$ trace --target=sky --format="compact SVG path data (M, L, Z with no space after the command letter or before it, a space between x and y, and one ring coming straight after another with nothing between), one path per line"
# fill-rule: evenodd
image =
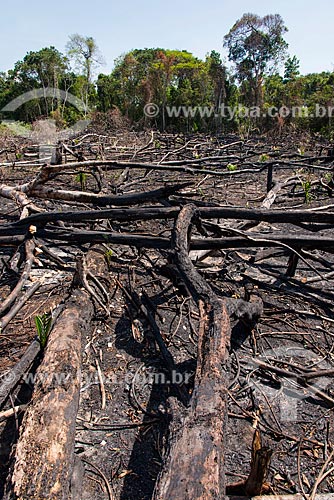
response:
M78 33L85 36L91 36L96 40L106 64L100 68L100 72L110 73L117 57L135 48L158 47L172 49L186 50L201 58L214 49L226 57L227 53L223 46L223 37L240 17L247 12L262 15L280 13L290 31L284 36L289 45L289 53L300 58L300 69L303 74L317 72L334 70L334 31L333 27L334 7L334 0L231 0L169 0L164 2L157 0L90 0L57 0L51 3L44 0L16 0L14 4L0 0L2 19L0 31L0 71L7 71L29 51L36 51L52 45L63 53L70 34Z

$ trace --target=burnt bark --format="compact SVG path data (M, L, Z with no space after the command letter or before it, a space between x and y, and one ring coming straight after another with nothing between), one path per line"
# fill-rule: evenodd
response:
M163 470L155 489L154 500L181 498L185 500L208 499L224 499L225 491L224 458L226 418L227 413L225 388L227 383L226 365L230 333L230 325L228 313L224 302L216 297L211 288L196 271L188 255L190 229L192 220L196 214L194 206L189 205L182 210L175 225L175 253L177 266L189 289L198 303L201 317L199 332L197 367L193 394L189 411L183 423L171 440L170 452Z
M74 462L74 443L76 418L79 402L81 366L81 335L93 315L93 307L89 297L86 293L80 290L75 290L69 300L65 309L51 332L43 361L36 374L36 383L31 403L24 417L14 459L13 471L7 486L8 498L25 499L70 499L70 483Z
M123 221L150 220L159 219L175 219L178 215L181 209L177 207L168 208L164 207L141 207L137 208L116 208L103 210L57 211L45 213L34 214L30 216L11 224L2 225L0 235L18 234L19 228L28 227L35 224L39 226L58 221L69 222L77 222L110 219L108 220ZM297 224L304 222L321 224L325 223L334 224L334 213L327 211L297 210L283 210L277 209L273 210L261 209L251 209L220 207L202 207L198 209L202 219L217 219L221 218L259 221L278 223L286 223Z
M107 195L92 193L78 191L58 190L44 186L32 189L29 193L30 196L44 199L69 201L83 203L90 203L100 206L113 205L117 206L141 203L147 201L152 201L172 194L177 192L185 187L189 186L189 183L180 183L178 184L171 184L151 191L136 193L132 193L120 195Z
M0 408L4 405L9 395L15 388L24 374L29 368L33 363L36 358L40 352L41 348L40 342L36 339L34 339L27 349L23 356L18 362L11 370L9 374L6 378L0 385Z

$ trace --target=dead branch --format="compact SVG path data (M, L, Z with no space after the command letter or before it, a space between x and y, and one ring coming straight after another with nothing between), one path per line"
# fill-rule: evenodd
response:
M190 183L184 183L172 184L150 191L139 193L134 193L119 195L105 195L76 191L58 190L46 187L39 187L29 191L29 195L37 198L58 200L85 203L89 203L101 206L110 205L120 206L140 203L166 197L181 190L190 185Z
M334 238L326 236L315 236L302 233L298 234L294 233L290 234L277 232L276 234L253 233L251 239L247 233L243 236L236 237L192 239L190 245L190 250L230 249L234 248L271 247L287 245L293 248L305 247L306 248L333 249L334 245ZM75 243L111 243L139 247L168 249L171 245L170 238L150 236L133 233L117 233L105 231L53 230L43 229L37 232L37 236L42 239L52 241L65 241ZM0 242L5 241L5 237L0 237Z
M29 346L22 357L14 367L7 373L5 377L5 381L1 383L0 388L0 408L4 405L9 395L15 388L21 379L23 375L27 372L41 350L41 346L39 341L35 339Z
M12 304L17 298L20 292L29 278L31 269L35 259L34 254L35 244L33 240L30 239L26 241L25 245L26 261L24 269L21 276L16 285L12 291L5 300L0 303L0 316L4 314L4 313Z
M160 219L175 219L178 215L181 209L180 207L174 207L170 208L162 207L139 207L137 208L123 208L102 210L60 211L50 212L35 214L11 224L2 225L0 234L9 234L10 229L26 226L47 224L45 223L58 221L69 222L77 222L110 219L108 220L123 221L149 220ZM334 212L318 212L310 210L286 210L246 209L230 207L202 207L198 209L201 219L223 219L248 220L278 223L286 223L297 224L302 222L315 223L323 223L334 224Z
M37 282L32 285L17 301L7 314L3 316L0 320L0 333L4 331L9 322L15 317L25 304L34 294L42 285L40 282Z

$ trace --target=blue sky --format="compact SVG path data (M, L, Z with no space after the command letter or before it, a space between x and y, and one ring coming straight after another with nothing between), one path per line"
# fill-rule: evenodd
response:
M162 2L158 0L111 0L71 1L59 0L54 2L17 0L12 4L1 5L2 20L0 32L0 71L7 71L30 50L36 50L52 45L64 52L69 34L77 33L95 38L107 64L101 68L101 72L110 73L116 57L134 48L157 47L176 49L185 49L202 58L213 49L226 56L223 46L223 37L242 14L248 11L261 15L272 13L281 14L289 30L286 36L289 46L289 52L300 59L302 73L317 72L324 70L334 71L334 0L252 0L227 1L223 0L170 0Z

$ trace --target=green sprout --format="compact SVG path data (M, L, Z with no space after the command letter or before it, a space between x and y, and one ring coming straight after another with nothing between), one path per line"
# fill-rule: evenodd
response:
M324 179L327 184L331 183L331 182L333 179L333 174L329 173L325 173L324 178Z
M260 155L260 159L259 157L260 162L264 163L264 162L268 161L270 157L266 154L264 154Z
M85 191L86 190L87 176L88 175L83 172L79 172L75 179L76 181L76 182L80 183L81 189L83 191Z
M305 201L308 205L312 200L311 187L311 181L309 180L305 180L307 181L302 181L302 187L304 191L305 197Z
M111 264L111 260L113 256L113 250L109 248L105 251L104 256L106 258L108 266L109 265Z
M238 168L237 167L235 164L229 163L227 166L228 171L234 171Z
M35 323L37 331L37 335L42 348L44 349L46 345L49 334L51 329L52 321L52 316L50 312L48 312L41 315L39 315L35 316Z

